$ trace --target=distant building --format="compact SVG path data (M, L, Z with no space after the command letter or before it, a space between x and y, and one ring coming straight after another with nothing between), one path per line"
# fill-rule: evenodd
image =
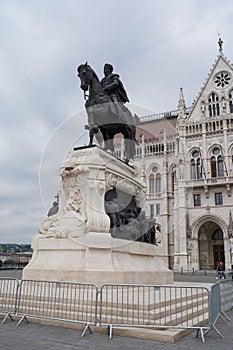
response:
M6 266L9 261L10 263L10 265L25 265L30 261L32 254L32 252L26 252L22 253L0 253L0 257L1 265L0 267L5 266Z
M143 117L137 127L137 138L139 142L136 152L136 164L143 169L143 173L147 184L147 201L146 214L151 217L155 217L157 228L161 233L164 255L170 268L175 270L182 269L215 269L218 261L224 261L228 270L233 262L233 223L232 219L233 169L233 67L221 50L203 86L197 96L191 108L186 108L182 88L179 95L178 109L171 112ZM116 155L123 158L121 142L118 142Z

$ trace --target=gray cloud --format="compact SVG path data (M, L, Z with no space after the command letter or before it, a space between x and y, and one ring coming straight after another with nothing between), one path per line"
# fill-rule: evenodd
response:
M0 183L0 242L16 242L29 243L37 228L39 221L46 215L49 204L53 202L59 181L59 167L68 150L76 142L85 143L86 138L83 128L85 120L83 95L79 87L80 83L76 75L76 67L87 60L101 78L104 62L110 62L121 76L133 104L140 105L156 112L176 109L178 100L179 88L183 86L187 106L191 105L207 75L218 53L217 42L217 32L221 32L224 42L224 53L233 61L233 48L231 42L233 6L229 0L200 0L165 0L107 1L51 0L47 1L25 0L10 0L1 4L0 17L0 37L1 41L0 68L1 83L0 88L1 101L0 106L1 125L0 132L0 160L1 164Z

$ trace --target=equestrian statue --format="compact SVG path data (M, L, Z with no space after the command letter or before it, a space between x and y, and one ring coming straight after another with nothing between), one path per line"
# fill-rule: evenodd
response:
M125 161L128 165L129 160L134 158L135 153L136 133L135 121L129 109L125 105L129 100L126 92L118 74L113 73L113 65L105 63L104 68L104 73L105 77L100 81L97 75L87 62L79 66L77 70L81 83L81 89L84 90L85 106L88 117L88 125L90 141L88 145L92 145L94 134L96 134L100 131L103 137L104 143L104 150L114 152L114 136L119 133L123 135L125 143L124 156L125 154ZM88 90L88 97L86 93Z

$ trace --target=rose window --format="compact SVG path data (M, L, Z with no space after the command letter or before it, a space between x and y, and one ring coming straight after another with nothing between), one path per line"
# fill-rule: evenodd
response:
M217 88L218 87L223 88L229 86L231 78L229 73L227 72L222 72L218 73L215 77L214 82Z

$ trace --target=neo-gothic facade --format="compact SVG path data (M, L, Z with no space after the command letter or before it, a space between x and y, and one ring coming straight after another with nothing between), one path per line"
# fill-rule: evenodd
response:
M142 168L147 186L147 198L146 215L156 217L156 228L160 231L164 255L170 268L175 269L215 269L218 261L224 261L226 269L230 269L233 262L233 162L233 67L221 51L218 56L201 90L191 108L186 109L182 88L180 92L178 110L164 115L155 115L142 118L137 130L137 137L140 141L136 151L136 163ZM120 146L116 155L121 156Z

